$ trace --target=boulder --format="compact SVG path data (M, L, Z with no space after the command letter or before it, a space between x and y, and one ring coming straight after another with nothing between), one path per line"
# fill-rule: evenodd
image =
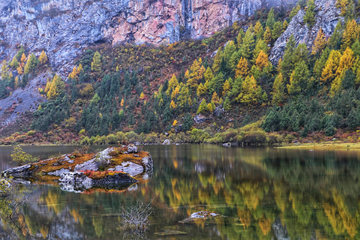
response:
M222 116L220 115L224 114L225 110L224 112L224 108L216 107L213 113L214 116Z
M96 162L95 159L94 159L87 161L81 164L79 164L75 166L74 171L85 171L87 170L96 171L98 170L100 165L99 162Z
M128 148L127 153L138 153L138 149L137 146L133 145L129 145Z
M225 143L222 145L223 147L230 148L231 147L231 143L229 142L230 143Z
M161 144L164 145L170 145L171 143L169 139L167 139Z
M200 114L196 115L194 118L194 122L198 124L201 123L205 122L207 119L206 117Z
M138 164L136 164L132 162L122 162L122 163L114 168L108 170L113 171L121 171L125 173L127 173L131 176L136 176L143 173L144 171L144 167Z
M13 168L8 169L3 171L2 174L3 175L6 177L9 176L18 177L30 175L32 173L28 170L32 167L30 166L32 165L29 164L25 165Z
M222 216L214 212L206 211L202 211L198 212L192 213L190 217L185 219L181 221L179 221L179 223L186 224L190 224L195 223L197 219L212 220L214 220L214 218L221 217L223 217Z

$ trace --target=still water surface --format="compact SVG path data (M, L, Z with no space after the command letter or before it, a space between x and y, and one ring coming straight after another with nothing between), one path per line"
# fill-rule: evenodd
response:
M143 146L144 150L149 151L154 159L154 173L149 182L139 184L130 191L119 193L100 193L80 194L65 192L54 186L35 185L23 187L29 195L29 203L23 207L20 225L19 238L46 239L213 239L360 239L360 187L359 183L360 171L360 151L315 151L303 150L222 148L221 146L203 145L182 145L180 146ZM145 231L125 231L120 229L122 209L128 209L137 202L147 204L151 202L152 212L149 218L149 228ZM76 147L25 147L24 150L34 155L46 158L59 153L69 153ZM192 224L183 224L178 222L189 217L192 213L203 210L213 211L223 216L212 221L197 221ZM12 148L0 147L0 170L13 166L9 162ZM180 231L182 235L163 236L157 233L172 230Z

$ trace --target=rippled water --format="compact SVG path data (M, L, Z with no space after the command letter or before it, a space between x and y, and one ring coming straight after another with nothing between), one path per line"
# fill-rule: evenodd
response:
M360 239L360 165L359 161L360 151L322 151L267 149L229 149L211 145L182 145L180 146L144 146L144 150L149 151L154 159L154 175L148 182L141 183L124 192L78 194L61 191L58 187L39 185L20 187L20 191L29 196L29 201L21 210L21 215L17 221L20 228L15 230L19 238L56 239L280 239ZM139 203L150 204L152 209L147 229L127 230L121 229L123 209L127 209ZM30 147L24 149L36 156L48 157L57 153L71 152L75 147ZM203 210L212 211L224 216L205 221L199 220L188 224L178 223L194 213ZM9 167L11 148L0 147L0 165L2 169ZM165 231L171 235L167 236L161 235Z

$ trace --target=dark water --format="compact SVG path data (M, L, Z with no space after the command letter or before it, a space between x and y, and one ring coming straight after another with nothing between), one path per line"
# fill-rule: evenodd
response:
M360 151L322 151L266 149L226 149L219 146L205 145L183 145L181 146L145 146L144 150L149 151L154 159L154 175L148 182L140 183L130 191L118 193L102 193L78 194L61 191L58 187L41 185L23 187L19 190L29 196L29 203L22 207L20 216L18 220L21 230L15 230L19 238L26 239L229 239L360 239L360 187L359 183L360 171ZM145 204L151 203L152 210L147 230L133 231L121 229L123 208L128 209L138 202ZM197 221L191 224L182 224L178 222L185 219L193 213L202 210L213 211L226 217L217 218L212 221ZM47 157L62 152L70 152L73 147L30 147L24 149L35 156ZM12 148L0 148L0 164L2 169L9 167L9 155ZM157 234L165 229L181 231L183 235L162 236Z

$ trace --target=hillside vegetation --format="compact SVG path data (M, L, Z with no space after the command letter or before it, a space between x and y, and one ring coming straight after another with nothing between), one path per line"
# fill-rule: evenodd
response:
M38 90L49 100L40 105L37 111L33 113L33 122L29 127L0 140L3 145L15 142L32 143L36 142L97 144L114 143L124 140L155 143L169 138L177 142L207 142L211 143L236 142L247 144L274 144L292 141L296 138L301 141L318 141L335 137L350 141L357 141L360 135L355 131L360 124L360 42L360 26L355 20L355 5L352 1L345 5L339 0L338 7L342 9L345 22L339 21L332 37L326 37L321 28L310 51L302 42L297 47L293 36L288 40L284 57L274 66L269 60L268 55L273 44L286 29L291 18L302 8L306 9L305 21L310 27L314 20L314 1L309 0L305 6L302 2L289 13L261 10L245 24L236 22L231 26L203 40L178 42L167 46L127 45L112 46L104 44L87 49L78 59L72 72L65 81L57 74ZM47 58L44 52L38 59L32 54L27 58L23 47L10 63L3 62L0 98L7 97L15 88L26 86L28 79L47 69ZM16 70L18 77L11 73ZM198 123L194 123L196 114Z

